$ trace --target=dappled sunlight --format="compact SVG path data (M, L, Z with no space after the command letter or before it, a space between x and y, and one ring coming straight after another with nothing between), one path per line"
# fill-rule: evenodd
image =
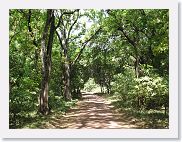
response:
M83 128L92 129L102 129L113 128L117 129L124 128L138 128L142 126L137 125L137 121L133 121L134 118L128 116L123 113L118 113L115 109L114 111L114 106L109 102L105 100L102 96L99 96L95 94L90 94L92 93L86 94L86 93L82 96L83 100L78 102L76 107L73 108L69 110L66 114L62 116L52 117L50 121L49 121L43 126L41 127L46 128L56 128L54 129L58 128L79 129L85 129Z

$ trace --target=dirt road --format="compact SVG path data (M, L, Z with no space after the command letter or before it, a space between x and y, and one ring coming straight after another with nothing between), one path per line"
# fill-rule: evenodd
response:
M50 129L54 128L58 128L58 129L62 128L67 129L65 128L72 129L84 129L82 128L91 129L104 129L113 128L120 129L125 128L123 129L132 128L139 128L139 122L138 122L133 118L126 115L125 113L117 112L111 104L112 103L108 101L101 96L93 93L84 93L81 101L78 102L76 106L68 111L65 115L61 116L57 116L53 118L42 127L45 128L50 128Z

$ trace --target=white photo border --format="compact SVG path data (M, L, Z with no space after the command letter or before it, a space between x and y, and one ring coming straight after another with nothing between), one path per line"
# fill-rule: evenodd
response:
M173 0L135 0L137 1L129 0L126 1L120 0L69 0L11 0L7 0L0 4L0 43L0 91L1 89L0 98L0 133L1 137L6 138L178 138L178 86L178 5L177 1ZM169 129L9 129L9 9L72 9L70 8L89 9L108 9L106 8L113 9L169 9L169 107Z

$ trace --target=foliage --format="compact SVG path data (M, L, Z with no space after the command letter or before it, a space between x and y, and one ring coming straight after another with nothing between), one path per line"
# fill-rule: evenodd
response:
M166 78L157 76L155 75L151 77L147 76L147 75L143 77L137 78L135 78L134 73L131 68L125 70L125 72L121 74L117 74L113 83L112 84L112 92L119 97L120 100L123 104L123 106L129 106L135 108L155 109L163 107L168 107L168 102L165 101L168 100L168 81Z
M93 92L95 89L99 88L99 85L95 83L95 82L93 78L90 78L84 85L84 90L89 92Z
M51 43L47 34L45 42L52 45L52 50L49 55L50 63L49 73L47 81L48 87L47 91L48 97L47 105L52 113L63 112L67 111L81 96L82 91L90 91L106 93L110 96L115 97L116 101L115 103L117 107L135 111L139 114L143 112L147 115L149 111L159 112L155 115L165 115L165 119L167 119L169 104L169 89L168 85L169 67L169 62L168 58L169 50L169 39L168 35L169 31L169 11L164 9L124 9L120 10L118 9L96 10L92 9L88 10L68 9L56 9L52 11L55 19L55 28L53 33L54 37L53 43ZM41 41L46 21L46 10L15 9L10 11L9 20L9 40L9 63L10 69L9 84L10 92L9 96L10 122L10 128L18 128L22 127L28 123L33 123L30 118L40 121L46 117L37 115L40 101L39 101L43 76L44 72L43 67L41 47ZM155 117L156 123L158 123L159 117Z

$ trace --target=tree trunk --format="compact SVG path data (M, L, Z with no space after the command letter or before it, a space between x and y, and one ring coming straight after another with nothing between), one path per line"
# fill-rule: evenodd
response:
M50 110L48 104L48 97L49 83L49 79L51 68L51 58L52 46L54 34L54 17L53 10L47 10L47 18L43 33L42 39L41 42L41 47L42 69L42 77L41 88L40 95L39 106L39 110L43 115L47 115L48 114ZM49 35L48 37L48 30L50 26L50 30Z
M63 91L65 99L68 101L69 101L73 98L71 97L70 84L70 66L68 62L66 61L64 64L64 93Z
M35 49L35 54L34 59L35 57L34 66L35 70L38 75L38 49Z
M64 60L65 58L64 63L64 74L63 72L64 78L64 87L63 94L65 98L66 101L70 101L72 98L70 88L70 75L71 71L70 66L68 54L68 45L63 45L64 53Z
M60 61L60 66L61 76L59 78L59 84L60 88L59 86L59 92L60 96L63 96L64 98L63 91L63 87L64 75L64 71L62 70L64 67L63 63L61 59ZM61 58L62 59L62 51L60 51L60 56Z
M139 57L136 57L135 66L135 73L137 79L139 76Z
M107 94L110 94L110 90L108 86L107 87Z
M110 82L110 78L109 77L107 84L107 93L110 94L110 90L111 86Z

